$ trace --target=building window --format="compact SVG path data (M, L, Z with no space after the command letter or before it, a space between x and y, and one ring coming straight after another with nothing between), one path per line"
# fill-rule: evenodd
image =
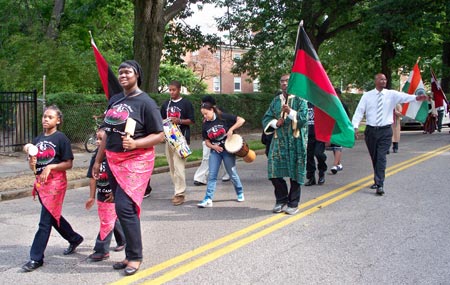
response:
M259 92L260 86L259 80L258 78L254 80L253 83L253 92Z
M241 90L241 78L239 77L234 77L234 91L236 92L240 92Z
M213 80L213 88L214 92L220 92L220 78L218 77L214 77Z

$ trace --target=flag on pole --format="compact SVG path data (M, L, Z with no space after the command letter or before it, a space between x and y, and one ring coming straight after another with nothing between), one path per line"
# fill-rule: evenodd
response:
M413 70L411 72L407 81L403 87L402 91L409 94L417 96L418 95L426 94L424 85L421 77L420 70L418 64L420 57L414 66ZM411 118L422 123L424 123L428 115L428 101L425 100L421 102L417 101L403 104L402 113L403 115Z
M448 109L448 101L434 73L432 68L430 68L431 76L431 89L433 93L435 102L435 106L436 108L446 105Z
M315 107L314 111L315 119L314 123L316 139L320 141L327 142L350 148L354 146L355 141L354 130L349 118L328 77L309 38L304 29L302 20L299 26L297 37L296 48L293 66L288 85L288 93L298 96L312 103Z
M106 98L108 99L115 94L119 93L123 90L116 76L96 46L93 38L91 32L89 32L91 36L91 45L93 49L96 62L97 68Z

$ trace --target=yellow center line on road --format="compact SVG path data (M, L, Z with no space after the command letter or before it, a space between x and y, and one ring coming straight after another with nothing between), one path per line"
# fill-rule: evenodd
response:
M352 189L339 195L294 216L288 216L281 214L272 216L264 220L193 250L166 261L147 269L139 271L135 275L123 278L111 284L129 284L141 280L145 284L162 284L174 279L239 248L271 233L303 218L364 188L372 183L373 176L369 175L330 192L301 204L300 209L306 208L346 190ZM450 144L430 152L420 155L387 168L386 173L387 177L440 154L450 149ZM153 274L167 269L189 259L197 256L205 252L216 248L226 243L264 227L273 223L274 224L259 231L225 246L165 273L159 277L152 280L146 281L144 279L148 278ZM276 222L281 219L282 221Z

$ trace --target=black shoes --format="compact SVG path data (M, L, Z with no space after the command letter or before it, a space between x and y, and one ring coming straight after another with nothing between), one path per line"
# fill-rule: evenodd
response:
M377 188L376 193L377 195L382 196L385 194L384 190L382 186L381 186Z
M152 191L152 188L149 183L146 188L146 190L144 194L143 198L147 198L151 196L150 195Z
M37 262L39 261L30 260L30 261L26 263L26 264L22 266L22 268L25 272L29 272L33 271L38 268L42 266L43 265L43 261Z
M88 256L89 260L95 262L102 261L108 259L110 257L109 253L104 253L94 252L94 253Z
M69 255L75 252L76 249L83 241L84 240L82 236L81 238L78 242L69 244L68 248L65 250L64 250L63 254L65 255Z
M194 185L196 186L200 186L205 185L207 184L198 181L194 181Z
M125 246L125 244L121 245L119 245L114 248L115 253L116 252L119 252L123 250L124 250Z
M118 270L124 269L128 266L127 265L128 262L125 263L125 261L121 262L118 262L113 264L113 269Z
M378 185L376 184L374 184L370 186L370 189L378 189Z
M319 176L318 183L318 185L323 185L325 182L325 176Z
M127 266L124 270L124 274L127 276L134 275L139 269L140 268L130 267L132 266Z
M305 186L311 186L316 184L316 182L315 178L310 178L310 180L309 178L305 184Z

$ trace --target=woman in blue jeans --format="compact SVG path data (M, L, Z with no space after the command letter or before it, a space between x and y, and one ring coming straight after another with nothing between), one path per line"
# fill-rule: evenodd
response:
M211 149L209 160L209 172L206 193L204 198L197 206L201 208L210 207L213 205L212 200L215 193L218 173L220 166L223 160L226 171L229 174L237 195L237 202L243 202L244 200L243 188L239 177L236 170L236 156L226 150L224 146L227 138L232 136L234 131L240 127L245 123L245 119L241 117L232 114L224 113L219 110L209 102L204 102L201 106L201 112L205 120L204 121L202 127L202 135L206 145Z

